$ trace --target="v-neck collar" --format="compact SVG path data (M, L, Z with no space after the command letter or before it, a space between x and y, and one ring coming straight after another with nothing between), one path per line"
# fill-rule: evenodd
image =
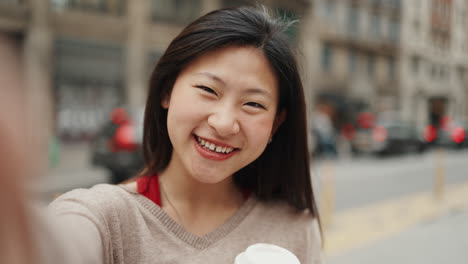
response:
M187 244L195 249L202 250L209 247L209 246L225 237L231 232L240 224L253 208L256 204L256 200L253 194L249 195L249 197L237 211L225 222L210 232L202 236L196 235L188 231L181 225L174 220L159 206L154 202L138 192L132 191L124 187L126 189L134 194L137 201L146 209L159 220L159 221L168 231Z

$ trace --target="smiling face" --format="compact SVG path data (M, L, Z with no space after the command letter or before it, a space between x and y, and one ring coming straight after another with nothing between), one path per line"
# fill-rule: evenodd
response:
M273 127L278 125L280 121L276 116L278 104L278 93L277 80L268 61L259 49L252 47L228 47L206 53L193 61L181 72L176 80L169 98L161 103L163 107L168 109L167 125L169 137L173 146L173 150L171 160L166 170L174 169L179 173L183 173L203 183L217 183L224 180L259 157L264 150L273 132Z

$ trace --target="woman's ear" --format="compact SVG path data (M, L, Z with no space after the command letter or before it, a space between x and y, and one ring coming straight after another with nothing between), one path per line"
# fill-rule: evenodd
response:
M284 109L282 109L277 115L273 124L272 132L271 135L272 138L274 134L275 134L277 130L284 121L285 121L286 117L286 110Z
M170 100L170 96L169 95L165 95L165 97L164 95L161 101L161 107L165 109L168 109L169 107Z

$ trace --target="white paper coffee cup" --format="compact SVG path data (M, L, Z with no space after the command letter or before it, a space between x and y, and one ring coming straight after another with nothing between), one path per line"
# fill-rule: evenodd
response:
M300 262L296 256L293 253L286 249L275 245L270 244L259 243L250 246L243 252L238 255L235 259L235 264L300 264Z

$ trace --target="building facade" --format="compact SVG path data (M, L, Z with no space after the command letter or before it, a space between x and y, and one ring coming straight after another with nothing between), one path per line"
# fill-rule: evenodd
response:
M401 6L399 1L357 0L350 1L330 0L314 0L310 16L313 17L307 26L313 28L309 34L303 34L310 39L304 39L305 43L310 42L315 44L307 48L316 55L311 55L309 64L311 80L310 85L313 91L312 100L316 104L331 104L335 109L331 115L336 127L354 119L356 114L363 111L376 113L394 111L398 108L398 100L400 96L399 71L400 57L400 40Z
M468 121L468 82L468 49L468 2L463 0L352 0L348 1L332 0L314 0L304 31L302 44L308 57L308 72L312 101L318 104L328 103L336 106L332 118L337 126L356 118L355 114L364 111L373 113L377 118L390 117L412 123L420 130L431 124L437 126L445 117L458 122Z
M417 0L413 1L403 1L404 5L402 36L402 67L401 71L402 79L402 97L401 112L404 119L414 122L420 129L430 124L438 126L443 117L447 116L456 121L464 121L468 117L467 113L468 86L466 73L468 69L468 2L461 0Z
M355 114L364 111L376 114L391 113L399 118L415 123L421 128L447 114L458 120L468 117L468 3L463 0L298 0L290 1L264 0L263 3L287 19L298 19L299 23L287 33L299 47L307 98L311 106L323 103L333 105L333 119L337 128L343 123L353 119ZM31 105L38 106L51 116L48 127L65 140L85 140L92 137L114 107L122 105L137 107L144 105L150 71L169 43L188 21L216 8L240 5L253 1L244 0L1 0L0 5L0 31L17 40L24 50L25 70L28 81L27 92Z
M0 5L0 32L18 40L24 51L25 71L29 77L27 92L32 104L39 105L44 118L50 116L48 127L64 140L86 140L92 137L103 123L109 118L109 113L115 106L126 105L132 107L142 107L145 103L148 77L155 63L169 43L186 24L202 14L221 7L240 5L250 1L216 0L1 0ZM307 1L298 0L289 2L266 0L265 4L292 18L295 11L307 9Z

